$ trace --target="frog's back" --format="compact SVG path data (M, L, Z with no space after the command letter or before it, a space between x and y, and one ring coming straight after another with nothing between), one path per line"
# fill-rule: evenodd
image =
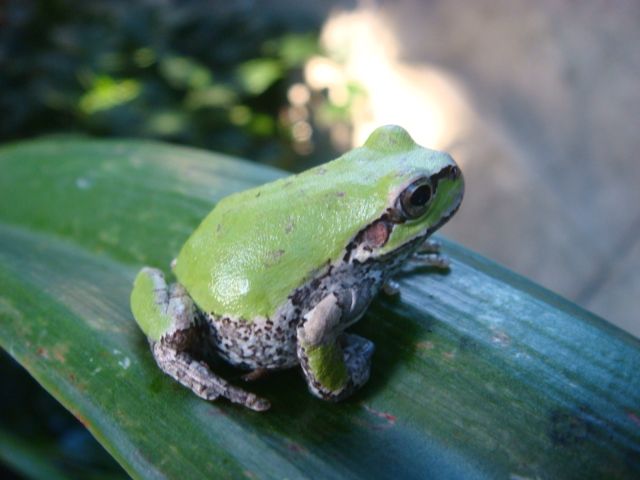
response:
M396 153L364 147L352 151L332 162L289 177L226 197L213 209L184 245L179 255L175 271L179 281L184 285L201 309L208 313L249 320L270 317L292 292L342 255L346 246L362 228L378 218L385 211L391 190L414 173L414 163L410 160L418 148L402 129L408 140Z

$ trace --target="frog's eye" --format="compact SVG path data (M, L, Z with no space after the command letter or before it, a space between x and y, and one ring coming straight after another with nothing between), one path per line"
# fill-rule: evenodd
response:
M417 219L425 213L432 198L433 192L429 178L422 178L415 181L410 185L400 194L399 203L403 214L409 219Z

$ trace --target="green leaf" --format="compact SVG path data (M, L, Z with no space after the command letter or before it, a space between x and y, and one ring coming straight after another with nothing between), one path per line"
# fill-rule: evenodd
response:
M159 68L162 75L174 89L197 89L204 88L211 84L213 76L207 67L201 64L196 60L192 58L181 56L166 56L160 60Z
M0 428L0 458L8 464L28 478L45 478L53 480L63 480L67 477L54 466L49 452L45 449L19 438Z
M238 79L243 88L251 95L260 95L265 91L276 81L283 76L282 66L277 60L268 58L257 58L245 62L238 66L237 71Z
M209 404L159 372L129 311L128 298L135 273L144 263L165 268L193 228L219 198L234 191L279 177L280 172L213 154L151 142L47 139L6 146L0 150L0 344L54 396L79 419L130 474L137 478L554 478L636 478L640 472L640 342L589 313L458 245L446 241L445 250L454 259L450 275L420 273L402 279L401 299L378 299L356 329L377 344L372 379L353 399L339 404L325 403L309 395L298 371L282 372L250 388L272 400L273 410L259 414L222 401ZM229 369L227 375L238 381L238 372Z
M100 76L94 79L93 86L80 98L79 107L82 112L88 114L93 114L104 110L108 110L120 105L131 101L138 97L141 91L141 85L136 79L129 79L117 80L108 76Z

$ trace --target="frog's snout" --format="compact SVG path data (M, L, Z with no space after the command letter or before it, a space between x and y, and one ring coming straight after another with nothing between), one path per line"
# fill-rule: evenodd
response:
M455 183L454 191L455 198L451 201L454 206L449 216L453 215L459 208L461 203L464 196L465 186L464 178L461 170L451 158L451 166L446 167L446 171L443 176L447 179Z

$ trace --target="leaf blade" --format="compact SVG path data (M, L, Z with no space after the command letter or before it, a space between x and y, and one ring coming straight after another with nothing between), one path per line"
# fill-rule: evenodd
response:
M640 364L638 341L552 294L451 243L444 244L454 261L451 275L416 275L403 280L401 301L378 299L357 330L378 344L370 384L352 400L335 406L311 398L297 372L285 372L254 388L274 401L274 411L259 415L222 402L211 404L200 400L158 372L127 307L133 274L143 262L165 267L190 230L217 199L233 190L278 177L279 172L239 164L218 156L147 142L43 140L0 149L0 206L0 343L52 394L79 417L132 476L140 478L196 477L204 472L222 477L293 478L423 477L428 476L476 478L515 475L564 476L582 471L630 479L639 467L633 456L640 444L634 415L640 415L640 380L634 366ZM125 232L106 242L104 233L115 226ZM97 170L90 188L78 180ZM58 167L43 170L35 167L51 163ZM36 171L47 178L32 181Z

